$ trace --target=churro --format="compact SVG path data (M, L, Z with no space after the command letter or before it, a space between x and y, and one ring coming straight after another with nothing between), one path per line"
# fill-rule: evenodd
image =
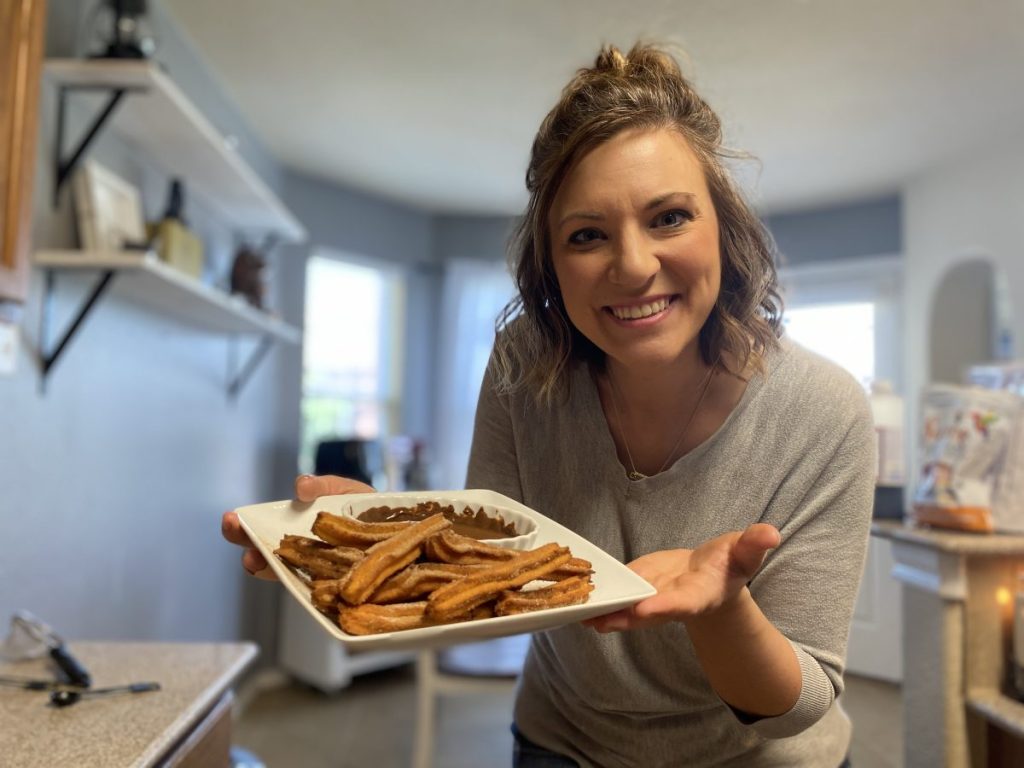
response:
M360 549L337 546L304 536L285 535L274 553L287 563L306 572L312 579L337 579L345 575L354 563L363 558L363 553Z
M322 612L333 615L337 607L338 599L338 579L329 579L325 580L314 580L311 584L311 600L316 607Z
M352 517L337 515L322 510L317 515L312 527L312 532L330 544L366 549L414 525L414 523L404 522L370 523L360 521Z
M427 614L427 601L382 605L367 603L357 606L342 606L338 612L339 625L345 632L355 635L375 634L427 627L440 624L494 617L493 607L489 605L481 606L472 612L445 620L439 620Z
M450 582L461 578L484 566L476 565L459 565L444 563L421 562L415 563L396 573L383 582L370 596L369 602L382 604L414 601L419 598Z
M490 564L509 561L517 556L522 551L502 547L457 534L453 531L447 530L425 542L424 554L433 561L467 565L474 564ZM575 576L584 576L592 573L592 564L583 558L573 557L564 565L548 574L543 578L557 581Z
M382 605L367 603L354 607L342 606L338 611L338 621L341 628L346 632L353 635L362 635L398 631L428 626L437 623L426 615L427 601Z
M415 561L421 553L423 544L429 538L451 526L451 522L442 515L438 514L420 522L409 524L397 533L367 549L364 557L350 569L339 588L339 595L349 605L358 605L366 601L377 587L393 574Z
M529 551L517 553L513 559L491 565L459 580L438 588L428 597L428 613L430 617L439 620L447 620L469 612L477 606L495 598L505 590L521 587L531 581L541 578L570 561L571 555L568 549L553 542Z
M594 586L588 576L574 576L544 587L532 590L509 590L503 591L496 602L494 610L496 615L504 616L551 608L563 607L585 602Z

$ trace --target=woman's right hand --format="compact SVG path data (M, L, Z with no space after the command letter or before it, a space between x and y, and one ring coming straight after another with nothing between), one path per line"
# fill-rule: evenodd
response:
M371 486L356 480L332 475L317 476L311 475L301 475L295 479L295 499L304 502L312 502L321 496L357 493L372 493L376 490ZM251 575L267 580L276 580L276 575L245 533L234 511L228 511L222 517L222 536L231 543L243 547L242 560L243 568Z

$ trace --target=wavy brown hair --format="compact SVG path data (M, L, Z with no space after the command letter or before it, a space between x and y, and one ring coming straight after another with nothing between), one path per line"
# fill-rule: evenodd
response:
M709 366L720 360L731 360L734 374L744 371L750 363L760 369L764 353L778 344L781 327L782 302L778 292L774 242L764 226L745 201L723 165L723 160L745 156L723 147L721 121L683 75L675 58L657 46L638 43L625 55L613 45L602 48L593 67L579 70L543 121L534 140L525 182L530 195L526 210L510 241L509 260L519 292L498 317L494 361L499 389L506 392L526 388L543 402L562 389L572 360L603 361L604 355L572 325L564 307L551 258L548 215L557 191L574 164L593 148L628 129L676 129L688 142L701 162L719 224L721 287L717 300L699 335L701 355Z

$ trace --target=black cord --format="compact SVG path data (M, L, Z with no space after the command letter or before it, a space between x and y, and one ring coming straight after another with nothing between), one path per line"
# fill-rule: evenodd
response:
M49 690L60 687L64 685L58 681L52 680L43 680L24 678L0 676L0 686L14 687L29 690Z

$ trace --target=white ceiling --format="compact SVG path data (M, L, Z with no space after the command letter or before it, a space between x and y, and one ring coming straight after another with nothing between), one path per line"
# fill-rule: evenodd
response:
M284 165L434 212L515 214L524 207L523 174L534 131L575 69L590 64L602 41L628 48L638 37L681 45L689 57L683 66L726 122L729 142L758 156L760 164L743 172L757 204L770 212L837 203L895 190L924 169L1015 132L1024 136L1024 0L515 0L164 0L256 131Z

